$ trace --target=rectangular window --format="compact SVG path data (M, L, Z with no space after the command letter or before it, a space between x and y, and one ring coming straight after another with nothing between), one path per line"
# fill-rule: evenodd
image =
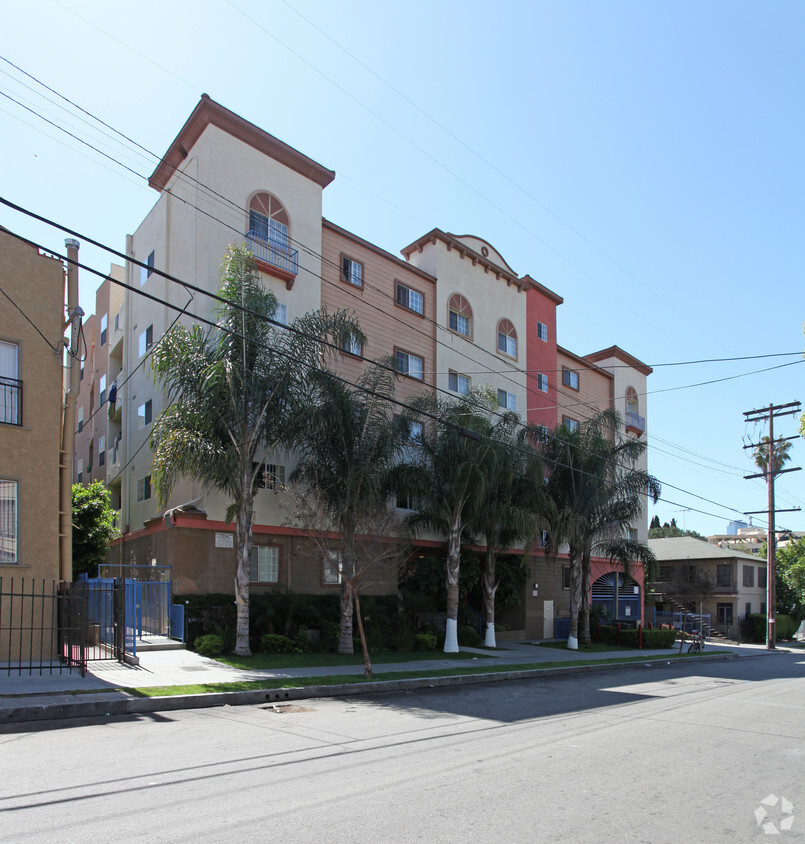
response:
M153 344L153 325L149 325L139 336L139 342L138 347L139 357L144 356Z
M626 531L627 535L627 539L631 541L638 542L638 531L636 528L630 527Z
M107 338L108 318L106 312L101 316L100 325L100 346L106 345Z
M455 311L451 310L449 314L449 328L454 331L465 336L470 336L470 318L466 315L460 314Z
M423 423L418 421L409 422L409 443L420 445L423 440Z
M274 464L266 463L262 465L262 470L257 475L255 486L260 489L272 490L276 490L284 488L286 483L286 466L279 464ZM257 464L253 464L255 470L257 470Z
M658 582L668 582L672 580L673 576L673 567L669 566L660 566L658 573Z
M149 474L143 478L139 479L137 485L137 501L140 502L148 500L151 498L151 475Z
M140 268L140 284L144 285L149 277L151 276L154 270L155 262L155 252L151 251L146 260L146 266Z
M137 425L138 429L143 429L152 422L152 400L149 400L139 405L137 415Z
M0 341L0 423L15 425L22 425L22 382L19 378L18 346L14 343Z
M754 587L754 573L755 567L751 565L742 565L742 581L744 587Z
M107 397L106 393L107 383L107 378L106 374L100 375L99 384L99 407L105 403Z
M342 581L343 560L341 551L333 550L325 551L322 562L322 582L326 585L339 585Z
M562 384L574 390L579 390L579 376L578 372L568 369L563 367L562 374Z
M420 315L424 314L424 295L406 286L399 282L396 282L396 300L399 305Z
M543 392L548 392L548 380L547 375L538 372L537 379L537 385L539 390Z
M422 358L412 354L398 350L396 353L396 359L397 369L400 373L423 381L424 371L424 362Z
M99 435L98 440L98 466L101 467L105 465L105 435Z
M115 316L115 330L116 332L120 330L120 313L118 312Z
M514 393L499 389L498 388L497 395L498 405L502 408L514 411L516 411L516 397Z
M731 564L719 564L717 567L717 586L721 587L732 588L732 568Z
M77 429L78 433L82 433L84 422L84 407L82 406L78 408L77 415Z
M747 618L751 615L752 611L752 607L751 602L746 602L745 607L745 617Z
M516 337L509 335L502 331L498 331L498 350L503 353L511 357L517 358L517 342Z
M548 330L547 325L541 322L537 322L537 333L538 339L544 342L547 342L548 336Z
M77 483L82 483L83 479L83 458L78 457L76 463Z
M287 305L282 303L278 303L273 317L275 321L283 325L287 325Z
M546 548L550 546L550 538L548 532L543 530L544 531L540 531L538 542L538 548Z
M733 624L733 603L717 603L717 620L719 624Z
M17 481L0 479L0 563L7 564L18 564L18 505L19 485Z
M253 582L270 583L277 583L279 580L279 548L274 546L256 546L251 548L250 559L250 579Z
M764 567L758 567L758 577L757 579L759 588L767 588L767 569Z
M416 509L413 495L407 494L399 494L396 500L396 507L399 509L408 510L412 510Z
M765 602L761 602L760 607L760 613L764 615L766 614L766 604Z
M83 381L84 377L84 360L81 360L80 365L80 381Z
M360 288L363 286L363 265L360 263L346 256L342 256L342 280Z
M566 427L572 432L578 431L579 424L578 420L565 416L563 416L562 420L562 424Z
M562 588L565 590L569 590L571 587L571 573L570 566L562 566Z
M361 357L363 350L362 343L359 337L353 335L346 338L343 347L343 351L351 355Z
M449 371L449 389L461 395L466 395L469 393L471 386L471 381L470 377L464 374L452 371Z

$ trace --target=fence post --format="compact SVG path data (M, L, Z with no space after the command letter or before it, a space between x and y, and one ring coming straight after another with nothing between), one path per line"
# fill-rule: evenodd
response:
M617 623L616 631L617 637L617 644L619 644L620 646L621 640L621 624Z
M638 643L639 649L642 649L643 645L642 644L642 635L643 627L642 625L638 625Z

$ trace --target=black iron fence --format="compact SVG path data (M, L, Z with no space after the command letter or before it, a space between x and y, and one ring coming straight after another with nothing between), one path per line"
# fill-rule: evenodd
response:
M125 593L122 581L113 581L100 587L84 583L68 583L33 579L0 577L0 673L50 674L77 671L84 677L88 661L107 659L123 660L125 651Z

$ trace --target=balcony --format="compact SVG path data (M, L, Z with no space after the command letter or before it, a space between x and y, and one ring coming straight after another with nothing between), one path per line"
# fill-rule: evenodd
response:
M22 426L22 400L23 396L22 392L23 382L20 380L4 376L0 376L0 423Z
M258 264L259 269L281 278L286 281L286 285L290 290L298 272L298 250L292 249L285 244L267 239L251 229L246 235L247 245L252 252Z
M636 413L627 410L625 416L625 423L627 431L629 431L641 434L645 432L645 418Z

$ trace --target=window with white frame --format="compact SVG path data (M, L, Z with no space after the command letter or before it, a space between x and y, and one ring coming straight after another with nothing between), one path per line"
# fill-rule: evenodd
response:
M397 496L396 503L396 508L404 510L412 510L416 509L414 497L412 494L406 494L402 493Z
M719 624L733 624L733 603L717 603L717 620Z
M418 380L423 380L424 374L424 362L422 358L416 355L400 350L396 350L396 367L398 372Z
M253 546L250 555L250 579L253 582L266 583L277 583L279 580L279 548L276 546Z
M15 480L0 479L0 564L15 564L19 562L18 551L18 516L19 482Z
M409 423L409 434L408 441L413 444L419 445L422 444L423 438L423 423L418 421L413 421Z
M257 473L255 484L256 488L270 490L278 490L284 488L286 483L286 465L268 463L264 463L258 472L257 464L253 464L254 469Z
M626 532L627 534L627 539L631 541L638 542L638 530L632 527L628 527Z
M448 326L450 330L466 337L472 337L472 309L467 299L460 294L453 294L450 298L448 305Z
M83 479L83 458L78 457L76 461L76 467L77 483L82 483Z
M345 255L342 255L342 280L356 287L362 288L363 284L363 264Z
M567 368L563 367L562 374L562 384L574 390L579 390L579 376L578 372Z
M137 501L142 502L151 499L151 474L139 479L137 483Z
M77 429L78 433L82 433L84 422L84 407L82 406L77 409Z
M137 419L137 425L138 429L143 429L152 422L152 401L150 399L138 406Z
M345 338L343 345L343 350L348 354L361 357L363 353L363 346L360 338L353 334L351 334Z
M401 306L420 315L424 314L424 298L423 294L405 285L398 281L396 284L396 302Z
M105 465L105 435L98 435L98 466L101 467Z
M281 202L271 194L263 192L254 196L250 203L249 220L249 235L284 251L289 248L289 218L287 212Z
M0 340L0 423L15 425L22 425L22 382L19 378L19 350L17 344Z
M273 319L277 322L283 325L287 325L287 305L283 303L278 303L275 311Z
M99 381L99 407L105 403L107 396L106 392L107 386L107 374L101 374Z
M509 410L516 411L516 396L513 392L509 392L498 388L497 395L498 405L501 407Z
M448 384L451 391L462 395L466 395L470 392L471 384L471 380L469 376L455 371L450 371L449 374Z
M343 560L343 556L341 550L329 550L324 552L322 560L322 582L326 585L337 585L342 582Z
M144 331L140 333L139 338L138 347L139 357L144 356L153 345L153 325L149 325Z
M754 581L755 567L752 565L742 565L742 581L744 587L754 587Z
M105 312L101 317L100 324L100 347L106 344L108 333L108 316Z
M538 321L537 324L537 336L540 341L547 342L548 338L548 328L546 324Z
M517 337L515 328L511 321L507 319L503 319L498 323L497 342L498 351L510 357L517 358Z
M537 378L537 386L540 391L548 393L548 380L547 375L542 373L538 373Z

